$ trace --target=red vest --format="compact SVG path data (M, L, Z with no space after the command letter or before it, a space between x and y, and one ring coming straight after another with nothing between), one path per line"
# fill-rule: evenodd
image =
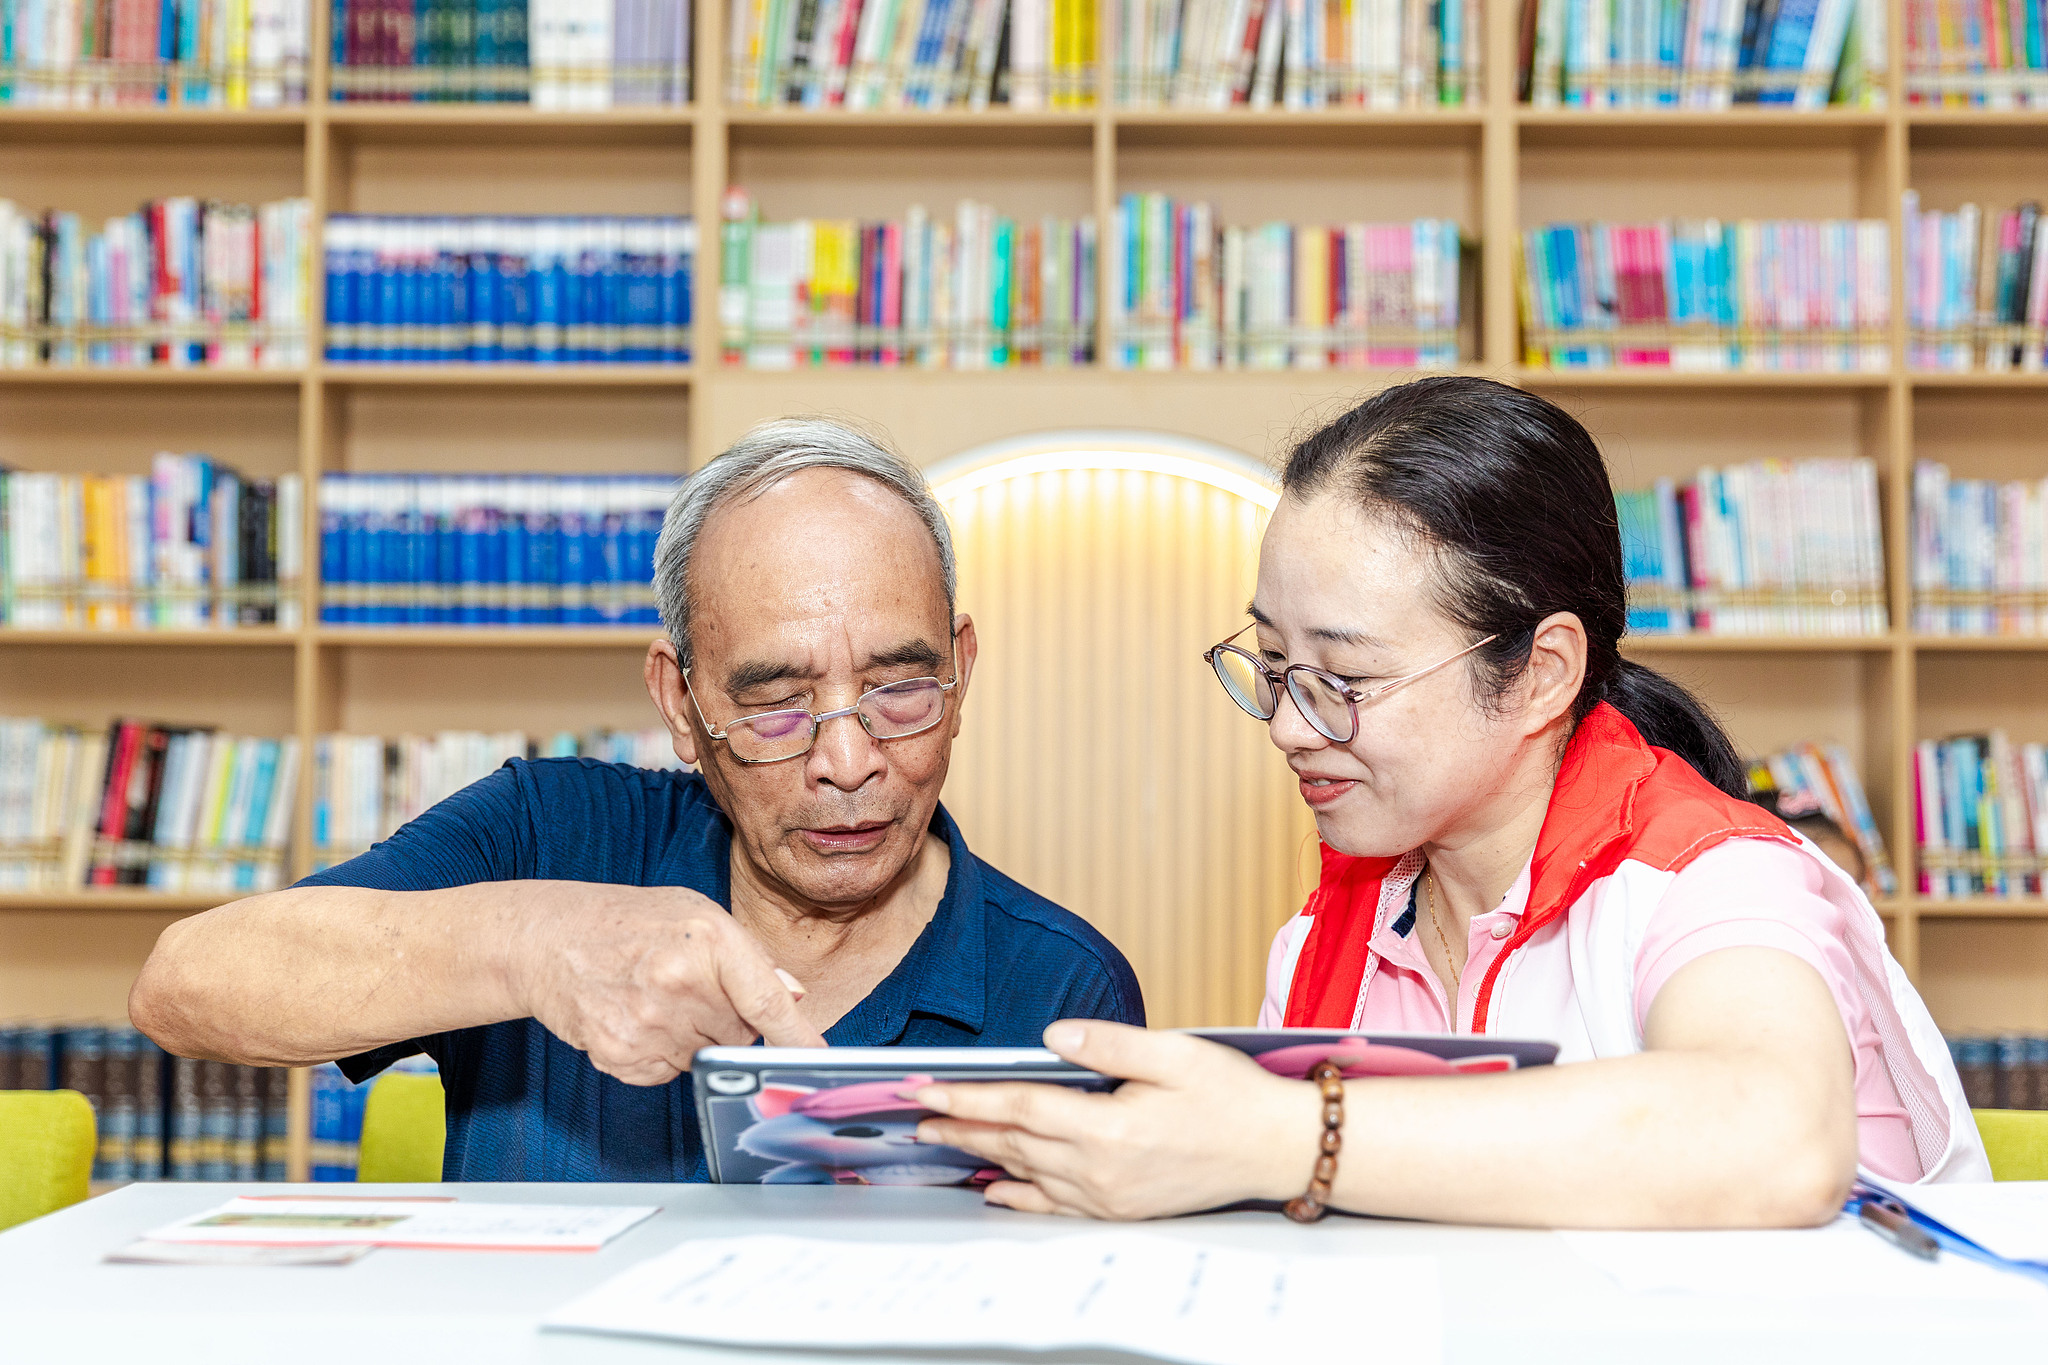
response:
M1758 807L1717 790L1681 757L1646 743L1628 718L1603 701L1580 723L1567 745L1532 859L1527 910L1477 990L1471 1030L1484 1032L1495 985L1503 966L1518 949L1577 902L1590 886L1629 859L1675 873L1709 849L1734 837L1768 837L1798 843L1788 826ZM1349 1028L1359 994L1379 906L1382 881L1400 859L1351 857L1322 847L1322 878L1305 911L1313 919L1293 973L1284 1019L1287 1026Z

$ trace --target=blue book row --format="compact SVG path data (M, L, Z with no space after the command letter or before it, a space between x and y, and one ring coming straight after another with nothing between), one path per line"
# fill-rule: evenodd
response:
M158 1180L285 1180L288 1142L288 1070L171 1057L132 1027L78 1024L0 1023L0 1090L74 1090L85 1096L95 1111L97 1149L92 1178L99 1181Z
M351 1182L357 1180L364 1112L375 1078L358 1086L347 1079L336 1064L329 1061L310 1069L310 1178L317 1182ZM437 1065L425 1056L417 1055L396 1062L388 1071L438 1075Z
M690 361L691 302L696 230L693 218L372 217L343 215L328 220L325 242L327 360L334 362L401 363L678 364Z
M586 477L328 474L321 485L322 622L341 625L608 626L658 625L651 585L655 545L675 479L641 474Z

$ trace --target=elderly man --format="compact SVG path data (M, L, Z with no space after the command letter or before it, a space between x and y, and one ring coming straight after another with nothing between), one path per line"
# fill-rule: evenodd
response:
M708 1044L1035 1045L1045 1024L1070 1015L1142 1023L1140 991L1123 956L1088 925L975 859L938 800L977 655L974 625L955 609L954 557L945 519L917 471L858 431L822 420L784 420L757 429L682 485L660 534L655 585L669 636L649 647L644 679L691 773L645 771L586 759L516 760L440 804L364 855L281 891L249 898L175 924L165 932L131 992L131 1018L173 1053L270 1065L335 1059L357 1081L418 1050L438 1061L448 1096L447 1179L703 1180L705 1168L687 1072L694 1051Z

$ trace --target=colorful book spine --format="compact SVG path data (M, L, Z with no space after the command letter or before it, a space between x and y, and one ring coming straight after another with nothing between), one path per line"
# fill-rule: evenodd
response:
M2048 59L2044 59L2044 38L2048 25L2038 0L2005 0L1997 5L1962 0L1912 0L1906 7L1906 96L1911 104L1999 109L2039 108L2048 103Z
M310 0L8 0L0 9L0 104L44 109L165 105L231 109L291 107L305 103L311 36Z
M156 454L149 475L103 476L0 471L0 627L138 629L224 628L299 625L304 552L303 480L296 474L250 479L201 455Z
M1116 101L1121 107L1206 109L1329 108L1413 109L1475 105L1482 97L1483 16L1479 0L1358 0L1316 11L1288 0L1190 0L1184 5L1150 0L1114 0L1103 17L1117 37L1110 79Z
M1968 1104L1974 1109L2048 1110L2048 1036L2015 1032L1993 1035L1973 1034L1950 1037L1948 1042Z
M1855 763L1845 746L1804 743L1792 749L1750 761L1750 784L1752 799L1767 801L1780 817L1795 824L1804 817L1822 817L1850 843L1861 860L1860 879L1868 893L1881 896L1895 895L1899 884Z
M0 1020L0 1090L72 1089L83 1095L94 1110L97 1142L91 1178L97 1182L179 1179L285 1180L284 1136L289 1122L287 1070L173 1059L131 1026ZM269 1149L276 1159L264 1161L261 1133L278 1134ZM259 1135L250 1161L250 1132Z
M1111 367L1131 369L1277 369L1450 368L1459 362L1464 256L1458 225L1448 218L1386 224L1224 226L1213 206L1149 194L1122 197L1113 224L1109 259Z
M691 100L692 14L690 0L428 0L396 9L382 0L330 0L331 84L335 100L353 102L512 102L549 110L681 106Z
M1083 6L1040 0L730 0L728 14L727 101L739 107L876 110L1011 107L1026 109L1084 107L1094 102L1093 38L1080 31L1093 22Z
M1941 462L1916 461L1912 496L1914 629L1921 634L1959 636L2037 636L2048 632L2048 480L2004 481L1954 478Z
M364 1111L374 1080L358 1085L348 1080L331 1061L310 1069L310 1176L316 1182L355 1182L359 1165ZM389 1071L419 1074L438 1074L438 1067L425 1056L415 1055L396 1062Z
M1890 365L1890 232L1883 220L1664 220L1645 224L1559 223L1525 230L1521 235L1517 285L1526 365L1561 369L1660 368L1696 372L1884 372Z
M1968 203L1951 212L1922 209L1917 191L1905 195L1904 218L1910 365L1924 371L2040 372L2048 355L2048 233L2042 232L2040 205L2032 200L1995 214Z
M314 868L329 867L369 848L450 795L483 778L512 758L586 757L648 769L681 768L668 731L658 728L640 731L595 730L530 736L522 732L491 733L456 731L388 738L338 733L323 735L316 741L312 830Z
M1888 0L1522 0L1519 91L1524 102L1539 108L1632 109L1653 108L1724 109L1743 104L1779 105L1797 109L1883 106L1888 72Z
M256 892L281 886L299 779L298 740L267 739L120 719L101 733L28 719L0 718L0 889L47 890L140 885L164 892Z
M89 233L79 214L55 210L36 215L0 198L0 368L292 368L304 365L312 292L311 201L295 198L255 206L174 198L154 201Z
M401 218L343 215L330 219L325 233L326 359L340 363L684 364L689 361L696 231L692 218Z
M1913 770L1920 894L1938 899L2031 897L2043 894L2044 855L2048 855L2048 749L2039 743L2013 743L2002 730L1916 743Z
M1884 634L1889 628L1875 462L1867 459L1821 459L1789 463L1769 460L1724 469L1704 468L1689 482L1661 479L1648 489L1616 490L1615 499L1629 593L1628 629L1638 634L1686 634L1863 636Z
M724 239L727 255L720 291L723 355L756 369L865 367L979 369L1084 365L1093 359L1096 315L1096 233L1093 219L1014 220L985 205L963 200L949 223L913 206L901 221L865 222L849 219L761 223L743 192L728 194Z

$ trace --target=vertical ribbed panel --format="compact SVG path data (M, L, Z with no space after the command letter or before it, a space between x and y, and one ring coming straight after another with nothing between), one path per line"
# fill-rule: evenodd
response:
M1266 513L1252 502L1197 481L1150 472L1048 472L1009 479L949 500L960 560L960 606L975 619L982 647L944 797L978 855L1088 919L1125 951L1138 973L1154 1025L1246 1024L1257 1014L1270 935L1302 903L1314 875L1312 822L1267 731L1230 702L1199 655L1245 620Z

